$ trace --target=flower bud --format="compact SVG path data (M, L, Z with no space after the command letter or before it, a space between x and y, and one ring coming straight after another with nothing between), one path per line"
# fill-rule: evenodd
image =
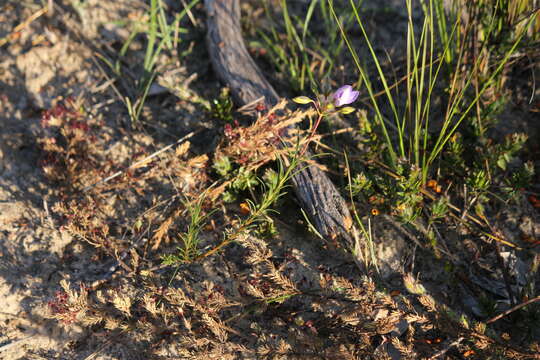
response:
M353 107L348 106L343 108L342 108L338 111L342 114L346 115L351 113L355 111L356 109Z
M313 100L305 96L299 96L292 99L295 103L302 104L307 104L311 102L313 102Z

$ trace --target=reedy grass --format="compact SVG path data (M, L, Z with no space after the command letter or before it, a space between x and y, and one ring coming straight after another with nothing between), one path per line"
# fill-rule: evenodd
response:
M264 42L260 45L268 49L270 54L269 59L281 72L287 74L289 83L293 91L299 93L305 92L309 85L310 90L317 94L321 91L321 84L328 80L335 68L337 58L342 52L344 43L330 16L328 6L324 0L315 0L310 3L304 17L290 16L287 0L280 0L280 6L282 13L282 20L285 33L281 34L281 30L277 20L273 18L271 9L267 2L263 1L266 16L270 24L270 28L267 32L260 30L258 34ZM312 33L313 19L316 15L323 19L322 25L327 40L324 46L319 37ZM344 23L346 28L353 20L352 13L345 17Z
M361 217L358 212L353 197L353 190L351 174L348 157L345 152L346 174L348 183L349 195L351 202L353 216L360 229L365 240L365 246L362 250L360 243L356 244L357 249L352 250L361 253L354 254L363 258L364 266L368 269L372 266L379 274L379 269L371 228L371 221L368 217L368 224L367 229L361 219Z
M155 80L159 71L157 68L159 58L163 50L169 51L177 56L176 50L180 41L179 35L187 33L186 29L180 27L180 22L189 12L191 8L197 4L200 0L192 0L183 10L176 14L173 21L169 24L164 8L162 0L151 0L146 21L134 23L134 27L128 38L119 51L119 58L114 64L107 62L108 66L114 71L115 75L119 77L123 76L122 66L120 61L127 53L131 44L140 33L145 34L147 38L144 59L142 65L142 74L139 79L135 79L136 85L136 90L132 96L124 96L123 100L129 115L132 125L134 125L138 123L152 84Z
M491 88L515 51L536 15L532 15L528 18L524 27L498 61L472 97L468 95L472 89L476 73L485 59L481 57L476 58L469 75L463 74L464 59L463 52L455 53L457 47L451 46L455 40L460 21L456 19L449 35L447 31L446 15L442 10L442 0L431 0L422 2L424 18L419 35L415 34L418 26L412 21L412 0L406 0L408 21L406 62L407 66L407 76L405 82L406 94L405 105L403 109L398 108L398 96L394 94L365 28L357 5L351 0L350 5L364 38L381 84L393 121L389 121L383 113L382 105L375 95L374 86L366 68L361 61L336 13L333 0L327 0L331 12L352 57L375 112L375 122L383 134L387 147L390 168L398 168L398 158L403 158L421 169L421 183L426 183L433 166L460 125L477 105L486 91ZM434 115L433 103L437 94L434 90L444 84L444 80L441 76L441 70L444 62L440 59L456 62L449 86L449 97L441 126L433 141L430 136L430 121ZM495 27L498 14L493 9L485 36L488 40ZM436 44L440 40L435 33L437 24L442 37L442 48ZM396 129L395 140L389 130L389 125ZM500 5L498 0L495 9ZM487 46L485 40L482 46Z

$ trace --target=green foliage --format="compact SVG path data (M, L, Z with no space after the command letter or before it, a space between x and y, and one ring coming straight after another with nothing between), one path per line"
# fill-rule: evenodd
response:
M187 33L186 29L180 28L180 21L184 18L191 8L197 4L200 0L192 0L181 12L177 13L172 21L169 21L165 12L162 0L150 0L150 5L145 22L134 22L131 24L133 28L131 33L119 52L119 57L115 64L108 62L107 63L114 71L115 75L119 78L126 78L121 63L121 58L125 57L133 41L141 34L146 34L146 44L144 60L142 64L142 72L139 77L135 81L135 93L124 96L123 100L128 111L131 120L133 124L138 123L151 86L158 74L158 61L164 49L175 53L179 40L178 34Z
M251 43L268 51L268 60L272 62L280 73L285 74L290 86L294 92L305 92L308 86L318 92L320 84L328 80L336 67L336 63L342 51L344 43L339 35L339 31L334 25L326 0L317 0L311 1L303 18L291 15L289 9L290 1L280 0L281 19L277 19L267 1L262 1L270 28L259 30L258 35L262 38L262 43L256 42ZM344 26L347 27L352 24L352 14L348 13L342 19Z
M527 49L531 27L537 15L527 12L522 2L519 9L505 1L452 2L456 6L448 11L439 0L422 1L423 18L420 22L412 20L412 1L405 1L409 19L407 32L406 73L402 82L391 86L387 73L368 36L358 3L350 0L349 7L363 36L372 67L366 66L348 32L341 24L333 0L326 1L351 55L371 104L372 112L358 111L358 132L368 165L352 178L349 187L352 196L381 210L399 216L403 222L414 222L424 208L430 224L441 222L449 212L449 197L462 196L464 209L472 208L483 217L488 202L493 199L506 201L519 195L521 189L529 185L533 168L529 165L520 167L516 158L528 138L522 134L512 134L499 144L489 137L507 103L504 87L505 81L503 69L510 67L510 58ZM458 184L467 184L466 188L459 187L452 194L438 195L426 203L423 193L429 178L436 175L440 182L431 189L438 194L442 193L444 184L454 184L459 177ZM433 232L429 229L427 239L435 249L437 242ZM468 16L469 22L466 27L461 16ZM519 27L509 27L511 17ZM370 71L379 76L376 82ZM471 41L471 37L482 40L478 42ZM494 47L498 48L496 54L490 50Z
M416 25L412 18L412 5L410 0L406 1L409 20L406 38L407 44L407 74L404 87L405 96L405 106L401 110L397 105L399 100L391 90L386 74L367 34L359 10L359 6L351 0L350 7L363 36L376 69L389 111L397 136L395 140L390 136L387 119L379 100L375 95L374 85L368 75L368 71L361 61L334 9L334 1L327 0L332 13L352 56L359 74L369 95L375 115L373 125L378 128L386 143L385 152L388 156L388 164L394 171L398 170L398 158L403 158L420 168L422 173L421 182L426 183L433 164L438 161L447 143L452 139L461 123L467 118L472 109L482 107L482 98L488 89L492 89L512 54L516 52L519 44L527 29L527 26L511 40L513 40L489 70L479 75L479 69L490 55L480 52L471 70L466 73L461 70L463 59L453 55L445 57L451 49L450 44L456 41L466 41L457 35L461 23L457 19L449 33L445 35L446 43L443 48L437 46L435 32L436 16L440 16L438 26L445 27L441 22L446 15L442 10L441 1L431 0L423 3L424 19L421 25ZM443 104L448 104L442 125L436 136L432 138L429 127L434 113L432 107L436 96L441 96L436 90L445 79L440 74L444 62L436 58L437 54L440 58L455 59L453 78L448 82L449 94L440 99ZM485 117L496 112L502 105L490 103L492 107L483 112ZM496 8L487 15L493 21L498 17ZM490 39L492 28L484 35L485 39ZM533 20L529 18L528 25ZM484 125L478 124L479 129Z
M368 194L368 196L372 195L373 191L373 182L363 173L358 173L354 178L351 185L349 186L349 190L350 190L353 196L355 196L361 194L361 193Z
M227 123L229 124L233 123L233 108L234 104L232 99L228 88L223 88L218 98L213 100L210 112L212 117L218 120L223 123Z
M531 185L535 172L533 162L529 161L524 164L518 169L512 172L510 176L505 178L505 183L502 189L506 194L508 198L513 200L517 200L522 193L523 190Z
M431 207L430 222L433 223L439 220L441 220L445 218L446 217L449 211L447 198L442 197L432 202Z
M262 189L262 193L258 201L246 200L248 208L248 216L239 220L239 224L225 232L223 241L205 254L201 254L199 258L203 257L215 252L234 241L250 232L255 231L263 232L270 235L275 234L275 229L272 224L269 215L273 212L272 207L276 202L286 194L285 190L288 182L292 176L298 164L298 158L294 155L290 160L290 164L286 167L280 161L278 171L270 174L266 176L267 182L261 183Z
M275 225L275 223L271 218L267 218L267 219L260 221L254 231L255 235L264 239L270 239L275 237L278 235L278 231Z
M216 171L221 177L227 177L230 172L231 172L233 168L232 163L231 163L229 158L225 156L222 156L214 161L213 166L213 167Z
M259 184L259 181L254 172L247 169L241 166L237 171L235 175L234 180L232 184L232 188L236 190L241 191L248 190Z
M481 139L486 137L487 131L498 123L499 119L498 117L506 107L508 99L504 95L499 97L491 102L487 101L485 105L481 107L477 115L470 118L471 126L473 128L474 136L475 136Z
M228 157L223 156L215 160L213 167L219 176L225 180L229 180L230 184L222 195L225 202L234 202L242 191L251 190L260 183L260 182L255 173L247 169L243 166L235 166Z
M401 210L399 215L404 222L413 222L420 213L421 209L419 205L422 200L422 197L420 193L421 179L421 174L420 169L415 166L411 166L404 162L398 166L398 174L402 177L397 181L395 190L388 195L395 199L396 207Z
M487 191L489 187L491 182L487 172L481 169L473 172L472 176L467 179L469 185L473 190L476 194L481 194Z
M279 184L280 178L280 174L274 170L269 168L265 172L263 176L264 183L267 188L273 188L278 186Z
M510 136L505 138L504 143L496 147L495 155L496 161L497 166L503 170L507 170L508 164L515 158L516 154L520 151L527 140L527 135L523 134L513 134Z
M207 220L215 210L205 214L202 207L206 194L202 194L196 203L183 202L190 217L190 221L185 232L179 233L178 236L182 243L182 247L177 247L177 253L165 255L161 258L164 265L178 265L184 263L189 263L195 260L200 254L198 246L200 239L200 233Z

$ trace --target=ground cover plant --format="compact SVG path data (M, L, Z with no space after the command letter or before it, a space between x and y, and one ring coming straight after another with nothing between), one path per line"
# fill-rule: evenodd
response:
M117 1L13 1L0 5L0 85L2 100L0 107L0 289L5 306L0 313L0 358L92 359L201 359L534 359L540 357L540 250L539 113L540 5L536 0L396 0L391 2L316 0L312 1L256 0L241 2L241 23L246 46L263 74L283 98L272 107L261 101L239 107L214 72L205 43L208 1L125 0ZM354 245L323 236L295 196L293 177L309 164L326 171L353 214L342 226L350 231Z

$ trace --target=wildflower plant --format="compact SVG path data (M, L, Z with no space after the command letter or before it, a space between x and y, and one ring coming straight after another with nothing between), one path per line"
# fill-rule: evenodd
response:
M301 154L305 152L309 143L312 139L322 119L336 113L344 114L349 114L355 111L355 108L350 106L344 106L351 104L356 101L359 95L359 91L354 90L351 85L344 85L338 89L332 94L329 96L320 96L317 101L314 100L306 96L301 96L293 98L293 101L299 104L313 104L314 107L317 113L317 119L306 142Z

